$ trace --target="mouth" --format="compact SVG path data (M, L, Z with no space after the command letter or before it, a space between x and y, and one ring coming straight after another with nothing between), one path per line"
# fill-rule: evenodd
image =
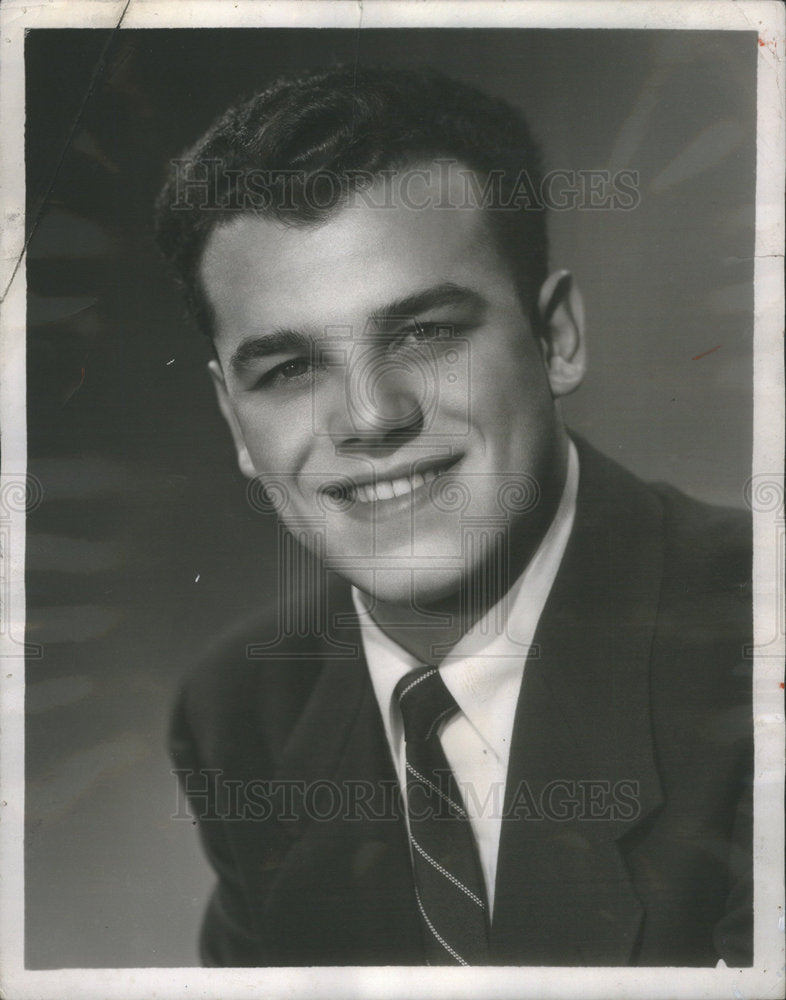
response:
M330 483L321 489L324 495L335 503L349 506L356 502L362 505L375 504L384 504L420 492L458 463L460 457L453 456L443 459L420 461L418 470L410 469L394 470L383 477L379 475L373 478L356 479L348 478Z

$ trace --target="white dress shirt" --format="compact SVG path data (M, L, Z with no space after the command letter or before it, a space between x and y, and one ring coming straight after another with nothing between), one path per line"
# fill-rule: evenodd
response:
M571 441L566 481L557 511L535 554L509 592L447 654L439 667L444 682L461 710L443 725L440 736L445 755L462 791L478 847L487 893L489 912L493 913L495 884L505 786L515 711L529 647L561 562L573 524L579 475L578 455ZM360 622L364 652L402 790L406 787L405 748L401 715L392 695L399 678L422 664L390 638L374 622L364 604L362 594L353 588L353 598Z

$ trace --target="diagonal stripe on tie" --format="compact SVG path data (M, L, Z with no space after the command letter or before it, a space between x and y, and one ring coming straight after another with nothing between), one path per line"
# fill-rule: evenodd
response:
M458 786L446 760L439 738L440 725L459 710L436 668L423 667L409 673L396 686L395 693L402 715L406 741L407 803L417 904L423 921L424 937L429 964L482 964L488 961L488 921L485 888L472 829Z
M421 845L412 837L410 837L411 843L418 853L441 874L467 895L481 910L485 909L485 903L479 896L466 886L458 879L443 867L423 849Z

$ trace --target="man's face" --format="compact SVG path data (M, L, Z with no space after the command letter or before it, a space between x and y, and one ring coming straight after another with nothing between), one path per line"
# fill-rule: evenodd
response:
M394 207L376 208L357 200L322 224L294 227L244 214L213 232L206 247L200 272L214 312L218 361L213 367L222 408L232 428L242 470L266 483L284 522L331 566L364 591L388 602L425 604L454 593L492 545L508 545L540 524L540 492L554 479L561 433L547 376L541 343L534 337L506 263L495 248L482 208L406 208L393 194ZM440 203L439 180L423 178L420 193L410 182L409 201Z

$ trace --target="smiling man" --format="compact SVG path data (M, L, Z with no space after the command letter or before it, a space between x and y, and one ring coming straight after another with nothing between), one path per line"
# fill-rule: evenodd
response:
M172 752L218 879L201 936L204 961L224 965L370 964L705 965L751 962L750 676L744 650L750 628L748 526L740 515L697 503L667 487L646 486L566 432L558 400L581 385L585 364L583 308L571 274L549 270L537 150L518 111L432 73L338 70L280 82L224 116L174 168L158 206L160 243L178 268L196 318L214 342L211 376L244 475L261 484L294 545L320 569L318 591L296 604L288 570L295 548L283 545L279 615L242 625L187 679L174 718Z

